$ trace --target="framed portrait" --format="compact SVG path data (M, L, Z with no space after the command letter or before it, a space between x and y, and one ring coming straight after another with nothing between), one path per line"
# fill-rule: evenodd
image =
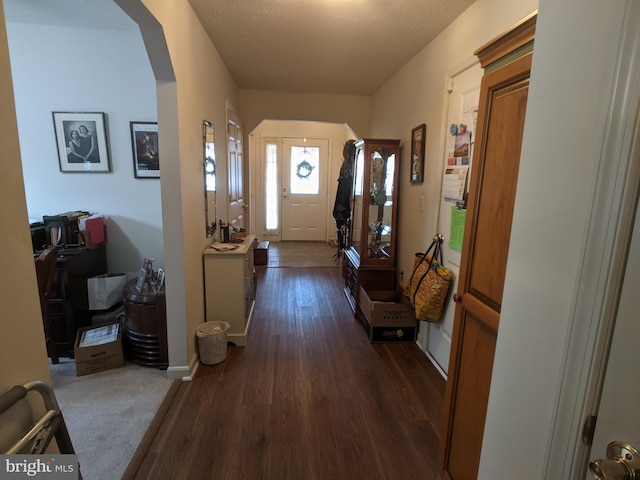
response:
M422 183L424 180L424 162L425 148L426 124L422 124L412 129L411 144L411 164L410 179L411 183Z
M60 172L92 173L106 173L111 172L111 168L107 141L105 115L104 113L61 112L52 112L59 160Z
M163 289L164 287L165 272L164 269L160 268L158 270L156 284L156 289L159 291Z
M147 276L147 269L140 267L136 283L136 290L139 294L141 292L146 282Z
M153 267L155 262L155 259L150 257L144 257L143 262L142 268L144 268L147 273L147 275L151 275L153 271Z
M158 143L158 128L157 123L151 122L130 122L133 156L134 178L160 178L159 156Z

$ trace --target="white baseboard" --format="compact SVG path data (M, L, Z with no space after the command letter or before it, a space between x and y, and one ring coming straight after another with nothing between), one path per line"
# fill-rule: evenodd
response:
M448 377L446 372L443 370L435 359L428 351L422 343L418 340L416 340L416 343L423 352L428 359L434 366L443 378L446 381Z
M191 381L195 372L191 373L191 367L185 366L181 366L177 367L167 367L167 378L172 379L180 379L184 381Z

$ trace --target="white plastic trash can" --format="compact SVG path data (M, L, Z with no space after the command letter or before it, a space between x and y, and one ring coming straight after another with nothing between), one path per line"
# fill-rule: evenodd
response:
M197 328L196 335L198 339L198 344L200 360L204 365L214 365L222 362L226 359L227 347L227 333L230 327L227 322L213 321L200 324Z

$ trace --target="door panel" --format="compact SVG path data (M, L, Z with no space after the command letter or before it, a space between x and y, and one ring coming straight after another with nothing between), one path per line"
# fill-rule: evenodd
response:
M500 311L509 244L517 175L528 88L528 79L523 79L505 87L500 86L496 89L489 88L487 102L490 108L487 126L488 135L483 139L484 151L482 155L489 160L478 166L479 172L481 187L477 191L475 228L472 248L469 252L471 262L469 291L480 298L497 311ZM489 77L485 82L494 82ZM514 128L504 129L507 125Z
M494 328L488 328L480 318L466 312L464 321L466 325L461 351L460 366L458 373L458 381L465 387L459 391L457 399L459 407L451 425L452 438L481 438L484 428L484 420L486 413L486 404L476 407L476 399L488 397L493 361L493 348L495 344L496 334ZM451 450L450 461L451 468L449 472L454 479L461 478L468 479L475 478L480 458L480 450L471 442L458 442L456 448Z
M292 138L283 140L282 197L282 211L281 215L282 235L282 240L315 241L326 241L327 190L328 150L328 140L298 139Z
M530 53L486 75L482 79L476 142L473 157L469 196L455 314L451 359L445 402L445 429L442 439L440 458L441 475L444 479L463 480L476 478L479 463L500 313L515 196L532 54Z
M227 108L227 134L228 156L228 186L229 190L228 201L228 221L230 225L239 228L245 228L245 207L244 184L243 177L244 173L243 162L243 141L242 130L239 117L234 112L231 108Z

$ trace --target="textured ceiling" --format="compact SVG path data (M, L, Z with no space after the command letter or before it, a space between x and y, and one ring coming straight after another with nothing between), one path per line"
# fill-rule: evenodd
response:
M355 94L368 95L377 89L472 4L474 0L188 0L240 88L247 89L313 93ZM133 23L112 0L4 0L7 21L115 29L136 28Z
M472 0L194 0L189 1L238 84L243 89L271 90L313 93L371 94L423 48L467 8L472 4Z

